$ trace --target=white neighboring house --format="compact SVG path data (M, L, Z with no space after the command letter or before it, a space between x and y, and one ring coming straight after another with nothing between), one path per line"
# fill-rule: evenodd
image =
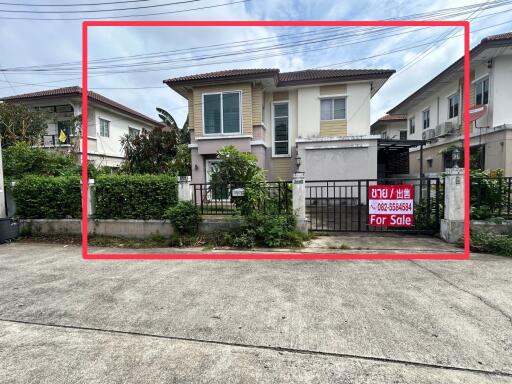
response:
M382 139L399 140L408 140L407 127L407 117L404 115L385 115L377 120L376 122L371 125L371 135L380 135Z
M120 141L121 137L127 134L137 135L146 130L150 130L163 124L134 110L95 92L89 90L88 95L88 159L100 166L119 167L124 157ZM3 102L27 105L31 107L45 110L51 113L54 118L48 122L48 129L41 142L42 147L68 151L76 144L78 156L82 156L82 148L81 141L77 143L78 135L71 130L71 120L82 114L82 87L74 86L11 96L0 98Z
M512 176L512 32L485 37L480 43L471 50L470 95L470 108L476 110L482 105L488 112L482 117L470 123L470 142L473 164L482 169L505 169L505 176ZM429 143L424 147L423 160L423 173L435 175L442 173L445 169L453 166L452 151L454 146L461 147L463 142L463 59L462 57L439 74L388 112L390 114L406 114L409 139L426 139ZM410 173L417 176L420 171L420 154L418 149L410 149Z

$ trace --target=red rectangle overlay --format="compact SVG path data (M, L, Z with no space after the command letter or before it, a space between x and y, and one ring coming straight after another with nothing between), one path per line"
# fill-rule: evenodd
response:
M369 212L368 219L368 224L372 226L380 226L409 227L413 225L414 219L413 215L414 197L414 185L370 185L368 188L368 208Z

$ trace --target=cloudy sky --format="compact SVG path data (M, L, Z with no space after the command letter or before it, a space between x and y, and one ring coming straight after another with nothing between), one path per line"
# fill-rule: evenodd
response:
M91 89L155 118L155 106L165 108L174 115L180 125L185 119L187 111L185 100L163 85L162 80L188 74L235 68L278 68L284 71L314 68L377 68L396 69L396 73L372 99L372 122L462 55L462 30L455 28L274 28L252 27L246 28L92 27L89 38L90 76L89 85ZM19 0L0 4L0 96L81 84L81 20L91 19L162 20L376 20L395 18L441 20L470 20L472 29L471 44L476 45L483 37L512 30L512 0L478 0L460 1L430 0L404 1L360 0L354 1L300 0Z

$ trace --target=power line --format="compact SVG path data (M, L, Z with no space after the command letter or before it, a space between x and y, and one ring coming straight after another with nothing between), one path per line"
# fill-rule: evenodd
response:
M369 56L338 62L317 67L319 69L345 65L352 63L389 55L392 54L410 49L432 44L432 41L429 42L406 47L405 48L397 49ZM91 89L107 89L111 90L134 89L166 89L166 86L143 86L139 87L91 87ZM49 84L59 82L76 80L80 80L82 78L78 77L76 78L72 78L60 80L38 83L27 83L11 81L12 83L19 84L23 86L33 86L44 87L45 84ZM472 32L477 32L485 30L509 23L509 21L499 23L473 30ZM449 37L452 38L462 36L460 34ZM434 42L443 41L443 39L439 39ZM98 75L93 75L89 77L100 76ZM10 88L8 87L3 87L1 89ZM396 75L392 78L396 77Z
M41 14L62 14L85 13L92 13L107 12L120 11L133 10L153 8L164 7L181 4L198 2L203 0L184 0L176 2L162 4L158 4L142 6L121 8L117 8L96 10L76 10L54 11L45 11L23 10L8 10L0 9L0 12L9 13L18 13Z
M132 3L145 2L152 1L150 0L123 0L121 1L116 1L96 3L78 3L56 4L49 4L27 3L20 3L4 2L0 2L0 5L20 6L31 7L64 7L87 6L108 5L117 4Z
M173 14L182 13L193 11L209 9L226 6L228 6L248 2L252 0L239 0L237 1L207 6L185 9L184 10L170 11L152 13L142 14L121 15L115 16L108 16L107 20L114 19L118 19L136 17L142 17ZM46 21L70 21L85 20L85 18L51 18L29 17L12 17L0 16L0 19L17 20L23 20ZM105 17L87 17L86 20L105 20Z
M166 51L155 52L147 54L141 54L122 56L92 60L88 63L109 62L127 60L134 58L167 56L171 54L184 53L188 53L194 50L208 51L219 47L226 48L233 48L240 45L245 46L252 45L256 42L261 41L279 39L291 36L292 38L300 35L313 34L322 34L329 33L333 30L340 30L337 27L323 29L298 33L297 32L262 38L245 40L206 46L202 46ZM485 5L488 5L486 9L503 6L508 4L511 0L502 0L489 3L480 3L459 7L448 8L440 10L404 16L399 18L410 18L419 16L424 17L440 17L440 15L445 15L442 17L452 17L467 13L472 9L476 7L480 8ZM67 65L72 65L81 66L81 61L72 61L70 62L7 68L10 71L43 68L55 68ZM378 28L371 28L369 27L364 29L358 28L357 31L358 36L362 31L370 33ZM336 36L340 37L354 35L354 33L341 33L337 32L337 35L327 35L330 36ZM382 27L377 30L382 31ZM468 12L460 12L465 10ZM147 65L147 63L142 64Z

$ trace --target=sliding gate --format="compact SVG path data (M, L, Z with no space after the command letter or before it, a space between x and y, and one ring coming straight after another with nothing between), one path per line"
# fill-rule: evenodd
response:
M419 178L401 179L394 178L392 179L374 179L319 181L306 181L306 213L310 221L310 230L322 232L360 231L365 232L405 232L434 234L439 231L440 219L443 214L443 207L444 197L442 179L438 178ZM414 223L412 227L381 227L368 225L368 188L372 185L414 185Z

